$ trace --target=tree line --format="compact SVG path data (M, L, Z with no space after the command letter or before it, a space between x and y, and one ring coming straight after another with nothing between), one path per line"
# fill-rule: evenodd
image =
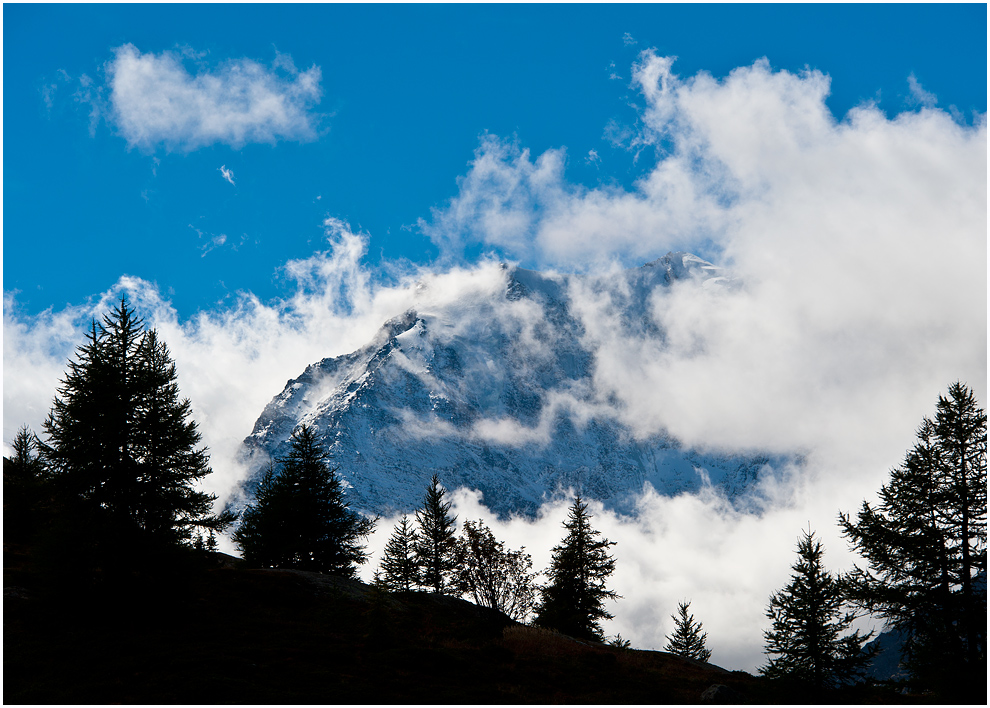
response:
M876 506L865 502L856 515L839 513L839 527L864 562L846 574L833 574L824 567L822 546L810 528L800 536L790 584L771 595L766 611L771 627L763 633L767 662L759 671L770 678L826 690L862 679L875 651L868 643L875 635L851 630L857 617L872 615L905 637L901 661L910 685L947 700L985 695L986 637L986 416L969 388L957 381L938 399L935 419L923 418L915 444L881 489ZM123 299L99 322L94 322L61 381L44 426L44 441L23 427L13 441L13 457L4 461L4 541L34 543L63 572L101 578L158 563L171 555L215 549L217 536L239 520L231 511L212 512L216 497L195 488L212 470L188 401L179 397L176 369L167 347ZM387 543L373 582L388 592L426 591L463 597L515 619L584 639L605 641L602 622L612 618L605 604L621 598L606 585L615 568L611 542L592 527L588 504L578 495L569 508L562 541L553 550L541 584L525 549L509 550L481 520L464 522L459 531L440 479L434 475L415 514L401 516ZM247 562L258 567L295 568L353 577L368 557L365 541L378 522L349 510L344 484L313 429L302 425L292 435L289 454L269 465L232 536ZM679 604L665 650L692 660L710 661L706 634L685 600ZM627 648L630 643L617 635L610 643Z

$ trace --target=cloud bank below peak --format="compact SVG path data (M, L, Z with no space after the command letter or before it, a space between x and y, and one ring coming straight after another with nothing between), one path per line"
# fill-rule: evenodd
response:
M247 143L274 143L280 140L308 141L316 138L320 116L312 111L322 97L321 68L315 65L304 71L298 70L288 55L278 53L270 68L248 58L230 59L212 68L203 65L191 51L142 52L131 43L114 48L114 57L105 64L106 85L97 90L86 91L84 99L114 127L130 146L152 151L163 145L167 150L187 152L219 142L237 148ZM193 63L197 69L191 74L185 62Z

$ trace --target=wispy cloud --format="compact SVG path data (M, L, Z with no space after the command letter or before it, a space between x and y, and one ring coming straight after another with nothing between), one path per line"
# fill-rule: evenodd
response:
M208 253L224 245L227 241L227 235L222 233L218 234L208 234L190 224L188 226L195 231L200 239L206 239L202 246L200 246L201 253L201 257L205 257Z
M87 85L80 99L88 103L112 125L131 146L152 150L162 145L169 150L190 151L216 142L238 147L251 142L273 143L279 140L311 141L316 137L319 118L312 110L322 96L320 67L314 65L305 71L298 71L288 55L278 54L271 68L246 58L228 60L214 67L205 66L202 56L190 51L142 52L131 43L115 48L113 57L105 66L106 86L97 91ZM193 65L192 74L186 64Z
M624 32L622 39L624 46L630 46L635 45L639 42L628 32Z
M908 76L908 81L910 96L909 103L912 105L918 105L930 108L935 106L938 103L936 95L925 90L913 73Z
M225 167L223 164L219 169L222 175L222 177L232 185L235 185L233 171Z
M63 69L58 69L54 78L46 77L43 81L39 89L45 108L47 114L50 115L53 108L54 108L59 89L72 83L72 77Z
M201 257L205 257L209 252L225 244L227 240L226 234L213 235L208 243L203 246Z

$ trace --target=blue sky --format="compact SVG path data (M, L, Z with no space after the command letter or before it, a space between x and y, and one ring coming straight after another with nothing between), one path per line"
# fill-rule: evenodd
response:
M112 286L124 273L154 282L184 317L231 301L231 294L245 289L264 299L285 296L292 288L280 266L326 248L322 222L330 215L369 235L366 263L433 262L442 252L417 223L454 198L485 133L496 136L537 154L566 147L565 179L575 187L617 186L627 189L654 166L657 155L616 144L615 136L636 125L644 102L630 82L631 67L644 48L677 58L672 71L685 78L706 70L718 79L765 56L774 70L815 69L832 77L827 106L838 119L854 106L872 100L889 116L917 106L908 78L937 99L938 108L956 107L965 123L986 109L986 6L666 6L530 6L4 5L4 287L25 314L80 303ZM197 138L151 131L140 141L123 124L107 68L127 44L146 60L172 53L191 77L220 72L225 65L250 62L285 91L315 66L316 87L295 97L296 122L234 140L221 132ZM555 265L486 242L444 255L471 259L481 250L493 250L531 266ZM148 119L131 104L133 120Z

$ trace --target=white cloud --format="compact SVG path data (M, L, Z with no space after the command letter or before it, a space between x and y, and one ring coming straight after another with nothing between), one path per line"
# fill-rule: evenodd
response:
M124 290L148 325L157 328L176 361L182 393L191 399L195 417L210 448L214 472L205 484L224 499L246 472L237 459L238 447L271 397L283 387L286 379L325 356L347 353L366 343L386 319L403 310L413 295L410 281L391 289L371 286L369 273L360 267L368 237L353 233L342 222L327 220L329 250L285 265L286 275L298 283L298 291L288 299L266 304L250 293L240 293L236 303L227 309L200 313L184 323L154 284L125 275L112 287L86 305L29 316L19 312L14 294L4 295L4 442L8 445L21 424L27 424L39 433L55 392L56 385L91 319L103 315Z
M58 312L47 310L34 317L20 313L14 293L5 292L3 304L3 398L4 402L3 429L4 456L11 452L10 444L20 425L27 424L36 434L41 434L43 422L47 416L55 390L64 373L65 355L82 341L82 333L89 320L98 316L94 309L84 306L70 307Z
M532 162L528 150L486 134L476 152L471 170L466 176L458 178L459 194L445 209L433 209L433 222L418 221L419 228L440 246L449 252L461 249L472 241L502 246L510 254L524 258L531 255L532 241L542 220L546 206L554 207L565 200L563 180L564 150L549 150Z
M908 78L908 82L910 94L910 103L930 108L937 104L937 97L932 93L925 90L913 73Z
M634 45L638 43L636 39L629 32L625 32L622 39L625 46L630 46Z
M235 185L233 171L225 167L223 164L219 169L222 175L222 177L232 185Z
M608 313L608 297L590 291L573 293L583 310L588 340L599 349L596 383L624 403L627 422L644 432L666 429L687 443L790 450L853 438L867 446L878 424L911 431L913 414L951 380L961 376L985 392L986 327L986 123L963 127L937 109L888 118L871 106L858 107L837 122L825 106L830 80L818 72L773 72L764 59L719 81L703 73L684 81L672 73L672 59L643 52L633 71L645 99L640 130L629 144L658 150L656 166L629 191L608 187L589 189L564 180L564 150L551 150L534 159L521 147L486 135L454 199L421 229L450 254L477 242L528 265L583 270L646 262L670 250L705 248L745 284L730 291L704 291L686 283L654 301L654 318L668 333L663 343L626 332ZM876 425L846 413L851 405ZM698 400L718 400L718 406L698 406Z
M213 69L202 68L191 75L182 59L196 60L190 52L143 53L131 43L114 49L114 58L106 64L108 97L103 108L103 93L98 97L88 93L81 98L103 111L106 118L132 146L153 150L161 145L170 150L190 151L216 142L238 147L251 142L273 143L281 139L305 141L315 139L319 117L311 111L321 98L321 70L315 65L302 72L297 70L289 57L280 53L271 69L247 58L226 61Z
M203 246L201 256L203 257L211 251L225 244L227 240L226 234L221 233L221 234L213 236L208 243Z
M534 157L523 147L485 136L455 198L420 226L451 258L476 243L531 265L600 272L653 259L669 250L706 250L737 277L736 287L712 289L685 282L653 296L648 306L664 340L623 323L611 315L623 292L575 284L569 293L595 356L594 392L553 398L547 409L582 416L599 404L643 435L665 429L687 443L730 451L758 449L803 453L803 464L763 488L768 503L759 515L738 513L712 492L665 499L645 490L636 520L597 510L594 524L617 543L614 587L625 598L611 607L617 618L608 626L643 648L661 648L678 601L687 599L709 633L715 664L753 670L760 662L767 596L787 582L796 537L808 524L823 537L830 569L847 568L853 558L834 525L837 510L851 511L873 495L912 442L915 428L950 381L962 378L986 402L986 122L966 127L934 107L888 118L868 104L835 121L825 105L830 79L818 72L773 72L764 60L718 80L704 73L683 80L672 73L672 60L645 51L633 69L644 99L638 127L623 138L627 147L656 155L655 165L631 190L568 184L563 148ZM358 349L387 320L415 302L461 303L463 314L497 284L497 269L488 264L398 274L396 286L381 286L361 264L368 239L337 220L326 221L331 249L283 268L299 287L287 300L266 304L244 293L234 306L182 321L152 285L127 277L92 304L31 317L19 313L12 295L4 301L4 438L9 443L21 422L39 428L61 372L89 317L102 311L120 288L126 288L174 353L182 386L212 452L211 491L227 495L245 473L237 459L238 446L269 399L310 362ZM537 519L498 522L468 492L457 492L460 519L482 517L511 547L526 546L542 569L561 535L566 502L545 505ZM503 440L539 439L544 429L522 430L498 420L480 422L475 434ZM507 309L487 314L515 323L524 346L535 323L531 312ZM392 528L383 520L374 541L379 550Z
M196 228L191 224L187 225L195 231L200 239L207 238L206 242L200 247L201 253L201 257L205 257L210 252L224 245L228 239L227 235L222 233L218 234L210 234ZM232 247L236 250L237 246Z

